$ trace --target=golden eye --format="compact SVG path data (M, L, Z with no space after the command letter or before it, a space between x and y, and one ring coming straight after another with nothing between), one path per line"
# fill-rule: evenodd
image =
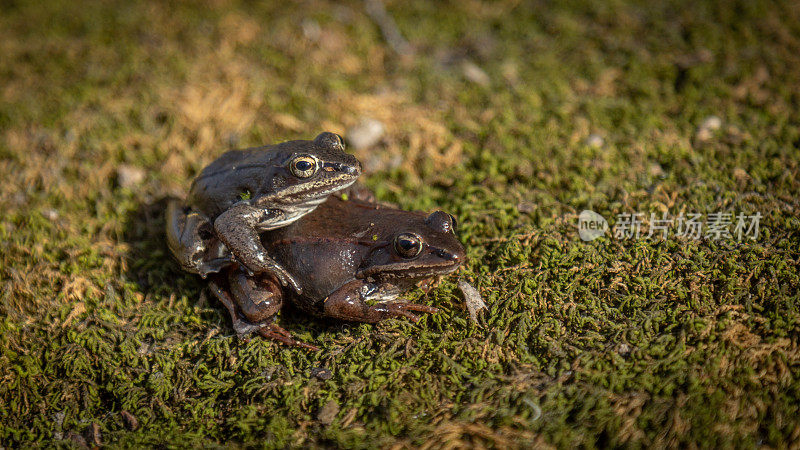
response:
M300 155L293 159L290 164L290 169L293 175L300 178L307 178L312 176L316 173L318 166L316 159L308 155Z
M412 233L401 233L395 238L394 247L398 254L405 258L413 258L420 254L422 250L422 242L420 237Z

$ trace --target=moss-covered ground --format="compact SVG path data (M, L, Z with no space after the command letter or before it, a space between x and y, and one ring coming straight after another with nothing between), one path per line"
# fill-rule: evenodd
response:
M180 2L28 2L0 1L0 339L0 446L117 444L391 447L516 446L783 446L800 446L800 180L800 3L752 1L610 2L387 2L386 7L415 53L395 54L361 2ZM246 343L235 336L226 313L197 277L182 272L168 256L162 234L164 197L185 191L196 172L226 149L311 137L324 130L343 133L366 116L384 122L387 134L375 148L355 152L367 169L364 180L380 197L409 209L442 209L457 215L470 262L427 294L415 290L410 297L443 310L414 324L396 319L374 326L319 321L287 309L279 323L323 350L311 353L255 338ZM761 213L759 239L690 239L671 232L667 239L616 239L610 234L588 243L577 237L577 213L591 208L614 224L619 213ZM471 323L455 284L459 276L473 282L490 309L480 325Z

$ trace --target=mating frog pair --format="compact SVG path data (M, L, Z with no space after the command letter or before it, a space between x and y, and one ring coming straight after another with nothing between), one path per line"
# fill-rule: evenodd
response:
M455 271L464 259L464 250L454 233L456 222L452 216L440 211L430 214L404 211L375 204L364 191L352 190L350 201L328 195L351 186L360 173L360 165L354 157L345 153L341 137L331 133L322 133L313 141L293 141L273 146L226 153L202 171L193 184L186 205L171 201L167 214L167 233L170 249L185 270L211 277L210 288L231 313L235 330L240 334L255 332L291 345L316 348L295 340L273 321L285 297L301 309L317 316L372 323L391 317L402 316L416 321L415 312L433 313L436 308L399 301L399 294L419 282ZM277 283L293 287L285 293Z

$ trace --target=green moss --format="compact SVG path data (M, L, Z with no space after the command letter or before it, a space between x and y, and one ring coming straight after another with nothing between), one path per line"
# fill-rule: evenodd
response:
M454 2L441 9L429 2L386 2L401 31L418 51L410 61L395 57L358 2L333 5L179 5L113 2L77 10L71 2L8 3L0 20L4 63L0 69L0 165L6 186L0 196L0 366L0 446L50 445L83 436L97 423L102 442L125 446L160 445L336 446L360 448L432 445L555 446L796 446L800 425L800 358L798 177L800 30L792 2L601 3L577 0L558 4ZM363 179L381 199L412 209L443 209L457 216L469 259L461 273L480 290L490 309L479 326L470 321L452 275L427 294L415 289L407 297L442 309L414 324L396 319L375 326L318 321L288 309L278 321L298 337L323 349L313 354L254 338L246 342L235 337L226 311L204 290L204 281L183 272L169 259L163 236L165 197L184 190L200 169L226 149L311 137L326 128L340 133L363 116L376 116L388 125L385 142L357 157L388 156ZM612 219L621 213L740 212L764 215L758 241L656 240L578 239L575 215L586 208ZM490 76L488 87L468 82L460 67L466 59L478 64ZM723 126L702 140L696 128L711 114L720 117ZM126 184L117 169L124 165L147 174L140 183ZM120 412L135 415L140 427L129 430ZM332 372L328 381L311 375L320 366ZM601 147L587 144L590 133L604 137ZM318 417L323 408L335 418L328 426Z

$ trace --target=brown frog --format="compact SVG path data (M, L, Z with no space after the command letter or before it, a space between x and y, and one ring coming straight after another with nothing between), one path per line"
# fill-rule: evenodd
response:
M312 141L302 140L290 141L275 145L227 152L207 166L194 181L185 204L175 200L169 203L167 213L167 239L170 250L185 270L200 274L204 279L208 274L218 272L235 261L251 273L266 273L276 277L284 285L291 285L297 292L301 289L297 280L270 256L259 240L259 233L284 226L311 212L332 193L350 186L361 173L360 163L355 157L344 152L343 138L333 133L323 132Z
M454 233L456 222L452 216L441 211L430 214L405 211L358 200L346 201L333 195L313 212L288 226L262 234L261 241L264 247L286 270L297 278L301 288L301 293L287 292L288 299L298 307L316 316L371 323L398 316L415 321L419 318L415 313L432 313L438 311L434 307L404 302L400 298L401 293L423 280L447 274L456 270L465 258L465 251ZM225 277L221 274L212 279L211 289L231 313L235 330L241 335L255 331L290 345L317 348L296 341L284 330L272 322L282 305L283 297L280 287L269 277L261 276L251 277L232 266Z

